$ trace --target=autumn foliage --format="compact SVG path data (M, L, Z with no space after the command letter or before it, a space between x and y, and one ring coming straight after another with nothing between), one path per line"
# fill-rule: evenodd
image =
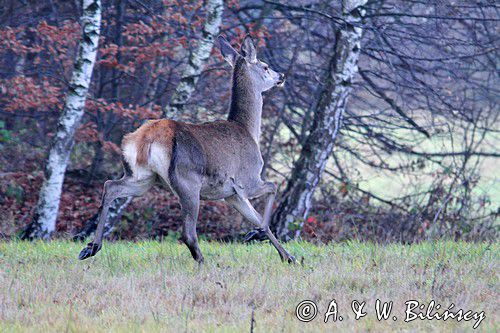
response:
M303 229L302 237L319 242L353 239L393 241L419 241L430 237L431 231L459 238L476 229L478 235L490 234L499 210L489 195L478 195L480 155L474 157L473 153L486 153L492 165L499 155L485 133L496 126L495 51L492 25L498 20L487 3L483 6L452 4L443 13L429 14L428 8L419 2L395 1L396 5L378 7L380 2L370 2L360 60L360 75L355 80L342 131L314 197L309 216L295 223ZM106 1L103 5L101 37L83 119L78 129L65 180L57 225L58 234L74 234L94 215L99 204L103 180L121 177L120 143L123 135L140 126L145 120L159 118L169 102L191 53L200 38L205 15L203 1L156 0L152 1ZM81 31L79 1L47 1L9 2L1 12L0 37L0 237L14 236L31 217L43 177L45 159L64 105ZM280 92L272 91L264 99L261 146L268 178L279 185L282 194L313 123L313 107L325 77L334 48L340 2L321 1L301 10L286 7L293 2L282 1L282 8L254 1L225 0L221 32L234 45L238 45L248 33L259 46L259 55L275 69L287 74L287 84ZM113 237L167 237L180 229L179 203L168 191L156 186L153 191L134 201L124 213ZM193 122L210 121L225 117L230 96L228 68L216 47L198 80L195 94L187 101L185 119ZM223 203L205 202L200 213L200 233L212 238L236 238L252 227ZM392 173L389 177L413 177L415 192L388 199L363 186L365 170ZM414 130L408 118L426 127L436 141L431 141ZM488 221L483 228L474 224L476 220ZM416 182L426 179L426 188Z
M57 227L57 232L75 234L95 212L99 204L102 180L121 174L119 144L123 134L135 128L147 119L159 118L190 50L196 44L204 19L202 0L194 1L164 1L158 12L152 13L146 9L129 6L120 14L116 5L105 5L103 15L103 31L100 41L97 61L82 123L75 136L76 144L64 185ZM5 59L2 68L5 74L0 77L0 105L3 115L2 128L10 129L0 143L2 172L0 176L0 229L4 236L11 236L31 218L43 177L42 162L55 129L57 117L61 112L81 29L77 14L69 3L58 2L55 6L64 19L49 18L41 12L32 11L33 20L28 23L21 16L12 18L11 24L0 26L0 58ZM122 237L166 235L177 230L180 225L178 204L168 191L156 189L144 198L136 201L127 211L122 220L132 224L119 230ZM263 46L267 34L265 28L254 30L251 24L246 30L239 25L234 16L225 21L226 26L234 26L226 35L234 42L241 41L249 30ZM200 215L205 222L220 220L223 212L228 213L224 204L207 203ZM235 225L217 223L205 228L216 237L226 236ZM131 223L145 218L154 221L154 226L135 225ZM223 58L215 52L210 66L219 66ZM206 74L218 79L225 73L218 69ZM16 154L23 154L25 160L21 164L12 158ZM238 8L238 1L231 1L228 8ZM227 100L216 106L222 111ZM26 128L18 132L14 128Z

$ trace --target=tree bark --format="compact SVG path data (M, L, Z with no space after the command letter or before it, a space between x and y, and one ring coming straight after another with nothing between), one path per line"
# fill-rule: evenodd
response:
M181 116L185 106L195 89L196 84L205 64L209 57L220 28L223 10L223 0L206 0L205 5L206 15L206 19L202 29L202 37L198 42L197 46L190 55L189 60L181 75L180 81L168 104L163 111L163 116L178 120Z
M298 237L309 212L313 195L332 152L335 139L339 131L349 95L352 89L352 81L358 70L358 62L362 32L361 23L364 10L361 8L368 0L344 0L342 4L342 15L345 23L337 29L334 49L325 79L325 84L312 113L314 117L310 132L305 141L299 158L295 164L280 203L273 216L272 227L276 232L279 238L286 240Z
M96 57L100 32L101 16L101 0L83 0L82 27L82 39L80 43L74 65L74 69L67 94L64 108L59 120L57 130L51 145L45 170L45 179L41 188L38 201L33 218L21 235L22 239L49 238L55 227L59 206L64 176L72 147L74 143L74 134L82 117Z

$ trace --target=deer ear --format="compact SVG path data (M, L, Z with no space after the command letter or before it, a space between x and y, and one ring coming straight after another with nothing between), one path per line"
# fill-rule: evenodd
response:
M241 53L249 63L255 63L257 62L256 51L254 44L250 35L247 35L244 40L243 44L241 46Z
M221 34L218 38L219 43L221 52L226 61L227 61L233 68L236 61L236 59L239 54L229 43Z

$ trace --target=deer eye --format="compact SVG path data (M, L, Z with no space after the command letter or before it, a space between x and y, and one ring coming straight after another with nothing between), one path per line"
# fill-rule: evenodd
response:
M267 71L269 70L269 67L268 66L264 66L264 70Z

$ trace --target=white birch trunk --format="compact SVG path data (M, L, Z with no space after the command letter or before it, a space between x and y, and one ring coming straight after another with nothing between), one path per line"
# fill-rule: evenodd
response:
M195 90L196 84L205 64L209 57L220 28L223 10L223 0L206 0L205 4L206 18L202 31L202 37L198 42L197 46L190 55L189 60L181 75L181 79L174 92L169 103L164 109L163 116L175 119L180 119L185 105Z
M364 9L361 8L368 0L343 0L343 14L346 24L337 31L335 50L330 62L329 72L324 89L316 105L312 127L303 147L301 154L293 169L291 177L283 194L283 198L274 215L272 225L281 239L297 238L300 234L303 224L306 219L310 209L312 198L333 149L334 141L338 134L349 95L352 89L352 81L358 70L358 61L361 44L362 30L360 26Z
M86 98L96 57L100 32L101 16L101 0L83 0L82 37L78 50L64 108L59 120L56 134L52 141L45 170L45 179L42 186L32 222L24 231L22 238L28 239L37 238L48 238L55 229L65 171L74 141L74 134L83 115Z

